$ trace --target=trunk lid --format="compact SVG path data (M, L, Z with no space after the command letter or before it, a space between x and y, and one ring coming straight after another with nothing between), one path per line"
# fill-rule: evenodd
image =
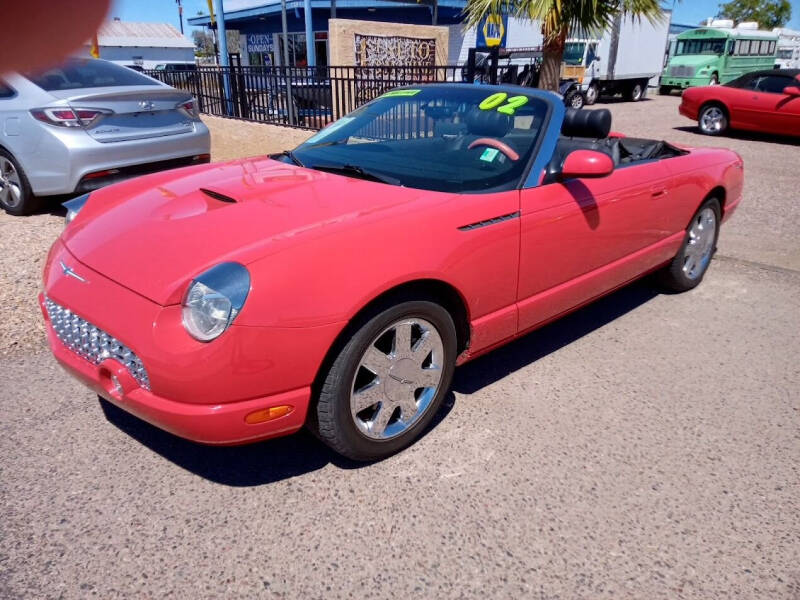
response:
M64 232L61 239L78 260L107 277L161 305L178 304L189 280L213 265L226 261L249 263L269 253L279 252L283 244L297 243L311 235L325 235L334 228L353 225L353 221L366 218L433 193L355 179L293 166L264 157L198 166L142 177L96 191L75 221ZM434 194L445 199L451 194Z
M194 131L194 120L177 108L181 104L193 99L190 94L168 87L156 85L137 85L48 91L51 95L73 108L87 108L111 111L111 114L100 117L84 130L97 142L106 143L166 136L188 133Z

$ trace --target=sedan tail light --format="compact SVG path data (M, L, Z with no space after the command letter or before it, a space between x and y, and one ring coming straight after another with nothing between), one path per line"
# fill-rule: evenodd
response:
M176 108L188 116L193 119L199 118L199 112L196 101L192 99L178 104Z
M53 107L55 108L43 108L31 110L31 114L38 120L51 125L66 127L88 127L103 115L109 114L111 112L97 109L83 108Z

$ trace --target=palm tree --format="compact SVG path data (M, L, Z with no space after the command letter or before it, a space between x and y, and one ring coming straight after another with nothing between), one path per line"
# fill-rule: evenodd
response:
M543 44L543 61L540 75L539 88L558 91L561 63L568 31L579 28L591 31L605 28L611 25L617 16L631 16L638 19L646 18L653 23L664 18L660 0L468 0L465 10L467 26L476 26L485 14L507 11L511 16L542 22Z

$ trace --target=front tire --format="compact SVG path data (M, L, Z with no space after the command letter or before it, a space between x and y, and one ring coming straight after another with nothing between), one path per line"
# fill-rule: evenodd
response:
M721 210L719 201L715 198L709 198L700 207L694 215L687 228L682 246L671 262L658 273L658 277L662 285L671 291L680 292L689 290L697 286L702 280L710 264L711 259L716 249L721 218Z
M338 453L355 460L370 461L383 459L406 447L416 440L430 423L441 405L451 383L457 354L456 329L451 315L439 305L428 301L406 301L387 308L366 319L340 351L327 371L318 396L314 423L318 437Z
M0 148L0 207L9 214L18 216L31 214L38 206L37 200L33 195L31 188L25 173L10 153Z
M715 136L723 134L728 128L728 116L726 111L720 104L709 104L701 107L698 117L698 125L700 132L706 135Z
M672 92L674 88L670 86L665 85L661 85L659 88L659 94L662 95L671 95Z
M599 89L596 83L591 83L587 89L585 93L585 105L590 106L595 104L599 97Z

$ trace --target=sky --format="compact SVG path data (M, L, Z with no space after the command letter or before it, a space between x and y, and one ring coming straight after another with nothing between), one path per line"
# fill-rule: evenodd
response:
M175 0L113 0L109 17L118 17L124 21L159 22L168 22L178 28L178 9ZM718 10L719 0L683 0L675 2L672 19L675 23L696 25L702 20L710 16L714 16ZM185 20L189 17L197 16L199 10L204 14L208 13L207 0L183 0L185 31L187 35L191 35L191 28ZM228 11L266 4L265 0L223 0L224 8ZM790 0L792 7L792 18L787 26L800 31L800 0Z

